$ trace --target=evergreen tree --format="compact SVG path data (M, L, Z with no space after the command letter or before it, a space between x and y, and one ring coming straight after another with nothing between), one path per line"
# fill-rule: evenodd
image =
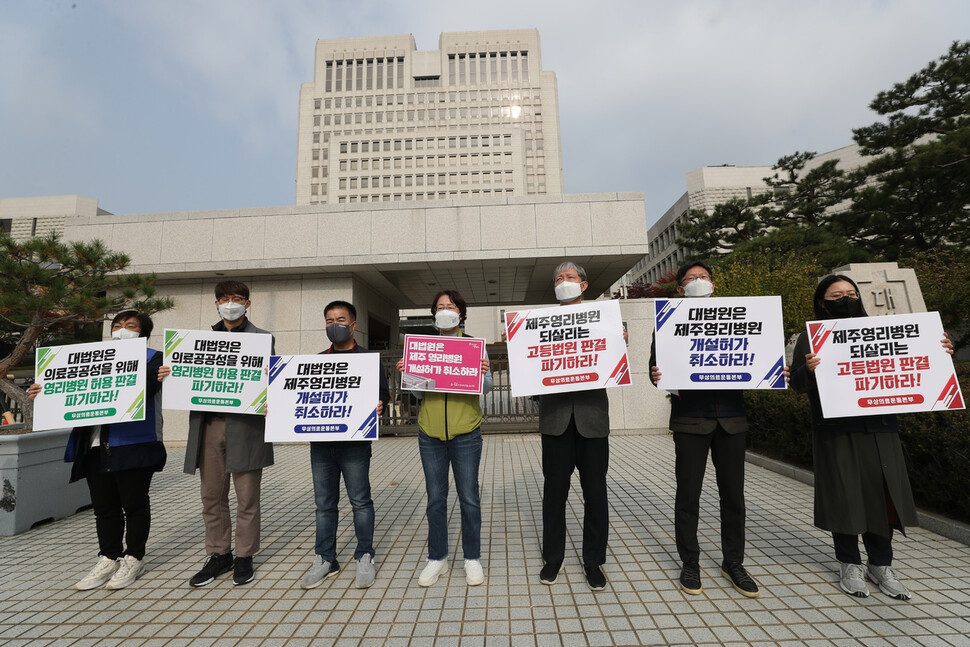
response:
M131 261L126 254L109 251L101 241L65 243L55 234L18 241L5 232L0 232L0 320L8 337L12 338L12 350L0 360L0 391L19 404L24 413L25 431L32 430L32 408L25 392L6 377L11 369L29 358L29 354L50 335L72 329L76 326L103 320L106 314L132 309L148 313L172 307L172 300L155 296L154 277L124 272Z
M970 248L970 41L953 43L947 53L906 80L877 95L869 107L886 120L852 131L863 154L876 157L865 168L868 184L854 199L853 209L862 225L858 233L886 260L894 260L909 254L941 247Z

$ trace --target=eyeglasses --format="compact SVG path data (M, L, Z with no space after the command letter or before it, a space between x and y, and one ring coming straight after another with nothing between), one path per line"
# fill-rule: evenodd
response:
M705 274L703 275L698 275L694 276L686 277L682 280L681 285L685 285L693 282L699 279L705 280L707 281L711 281L711 277Z
M248 299L244 297L236 295L231 296L224 296L219 298L218 301L219 304L223 304L231 302L238 304L245 304Z
M459 309L456 305L448 303L450 304L438 304L436 307L436 311L446 310L459 311Z

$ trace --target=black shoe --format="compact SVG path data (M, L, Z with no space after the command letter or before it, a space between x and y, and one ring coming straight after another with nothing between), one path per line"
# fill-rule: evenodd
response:
M586 565L584 568L587 582L590 589L594 591L600 591L605 589L606 585L606 578L600 566L596 565Z
M250 582L254 579L253 556L247 557L237 557L234 562L233 585L242 585Z
M744 568L740 562L722 563L722 574L731 581L735 589L743 595L752 598L759 597L760 594L758 586Z
M233 556L231 551L224 555L214 554L210 555L201 570L189 580L189 584L194 587L200 587L208 585L215 580L215 578L229 571L233 568Z
M697 595L701 593L702 589L699 567L697 564L690 564L684 563L680 576L680 583L683 590L687 593L693 595Z
M551 585L557 582L559 572L561 568L561 564L545 563L540 572L540 582L547 585Z

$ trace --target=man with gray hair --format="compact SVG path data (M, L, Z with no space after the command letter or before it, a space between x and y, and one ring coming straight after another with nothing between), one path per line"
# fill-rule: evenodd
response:
M601 567L605 563L609 523L606 478L609 460L609 410L607 393L603 388L539 396L540 413L539 426L542 442L542 464L544 480L543 499L543 565L539 581L550 586L556 582L565 556L566 521L565 511L573 470L578 469L584 497L583 550L584 571L589 587L595 591L604 590L607 581ZM583 292L588 288L587 275L583 268L567 260L560 264L554 272L555 295L560 305L581 304Z

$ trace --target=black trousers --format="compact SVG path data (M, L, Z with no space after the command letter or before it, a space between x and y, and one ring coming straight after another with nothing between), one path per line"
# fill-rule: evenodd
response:
M698 564L700 552L697 536L700 497L709 453L714 464L720 504L721 540L723 563L743 562L745 539L744 469L745 459L745 433L728 434L719 424L713 433L708 434L674 433L676 490L675 503L675 535L678 552L683 564Z
M566 430L561 436L542 434L542 463L544 480L543 499L543 558L546 563L561 565L565 556L566 524L565 511L573 471L578 468L584 500L583 544L583 565L598 566L605 563L608 534L609 517L606 478L609 461L609 448L608 437L598 438L585 438L579 433L573 418Z
M151 520L149 489L154 472L152 468L141 468L111 472L101 471L98 450L91 450L86 459L86 478L94 510L99 546L99 554L114 560L124 555L130 555L140 560L144 558Z
M862 534L862 539L866 549L869 563L875 566L891 566L893 558L892 538L867 532ZM836 558L841 562L862 565L862 560L859 548L858 535L838 533L832 532Z

